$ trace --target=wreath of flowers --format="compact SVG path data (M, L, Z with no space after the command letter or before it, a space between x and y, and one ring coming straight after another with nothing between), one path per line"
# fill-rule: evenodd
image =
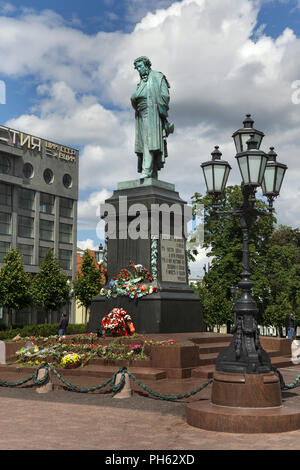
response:
M121 334L126 336L134 333L134 329L131 317L127 312L127 311L122 308L115 308L101 320L101 325L104 333L108 333L113 335L116 334Z
M119 296L127 296L132 299L136 299L149 294L157 292L157 287L153 283L153 278L148 270L142 264L134 264L131 260L130 262L129 269L122 268L115 278L109 282L108 288L102 288L99 295L104 295L108 298L116 298Z

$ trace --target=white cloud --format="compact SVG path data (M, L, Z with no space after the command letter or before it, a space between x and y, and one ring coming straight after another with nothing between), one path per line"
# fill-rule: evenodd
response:
M45 85L38 87L38 93L40 97L38 104L33 108L33 113L25 115L21 115L19 118L8 121L8 125L22 129L25 131L32 132L43 137L67 143L71 141L76 145L83 145L91 142L96 143L100 143L104 146L110 145L113 140L114 145L120 145L124 139L124 132L117 114L111 111L106 109L98 102L96 97L91 95L77 95L71 87L64 82L54 82L51 86Z
M79 200L78 205L79 230L96 230L97 225L100 220L100 205L112 194L105 189L101 189L103 190L97 192L93 192L85 199Z
M16 10L16 8L12 3L4 1L1 1L0 4L0 10L3 15L8 15L14 13Z
M89 249L95 251L99 248L98 247L97 244L96 246L94 240L87 238L89 239L78 241L77 243L77 247L83 249L81 250Z
M190 263L189 268L190 266L190 277L200 277L200 278L205 274L204 271L204 266L206 266L207 268L208 263L211 263L211 258L207 256L207 252L208 251L203 248L198 249L198 254L196 257L195 261Z

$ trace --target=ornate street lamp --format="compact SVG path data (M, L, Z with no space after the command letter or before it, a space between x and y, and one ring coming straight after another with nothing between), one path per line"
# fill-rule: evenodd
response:
M263 195L266 196L269 202L269 210L272 211L273 209L273 201L279 194L284 176L287 169L286 165L276 161L277 154L274 150L274 147L270 147L270 150L268 154L268 160L264 174L262 183L262 187Z
M222 351L217 358L212 387L211 400L202 400L187 405L187 424L212 431L223 432L256 433L283 432L300 428L300 410L282 403L280 379L271 364L270 358L260 343L258 326L256 321L257 307L251 295L252 282L250 278L249 259L249 229L257 217L272 215L273 208L269 206L269 211L259 211L255 209L255 193L258 187L262 185L264 195L272 200L278 196L287 166L277 163L272 149L267 156L259 150L260 143L263 133L257 131L253 132L253 121L248 114L243 129L234 134L237 151L237 158L242 176L241 186L243 197L243 203L239 209L230 211L219 211L215 202L213 210L215 214L232 215L239 218L243 238L241 279L238 284L239 294L234 303L235 323L232 340L228 348ZM216 200L221 194L210 190ZM231 287L231 293L236 293Z
M100 264L103 259L104 251L103 246L100 242L99 248L98 246L98 250L95 251L95 253L97 264Z
M237 154L235 158L237 159L239 167L243 182L246 185L250 185L254 188L260 186L261 186L264 174L268 159L268 157L266 153L258 149L258 143L255 139L254 134L251 134L249 140L246 142L247 146L247 150L244 151Z
M232 135L236 146L237 152L236 158L238 162L242 178L241 188L243 196L243 204L239 209L230 211L217 211L217 199L224 191L230 168L229 164L220 160L221 153L218 148L212 154L212 161L201 164L203 170L208 193L213 194L215 199L214 212L221 215L231 215L239 218L243 239L241 280L238 284L241 294L234 304L233 309L236 321L233 333L232 341L228 348L220 353L216 362L216 370L229 373L252 374L264 374L271 371L271 360L260 344L259 333L256 317L258 310L256 303L251 295L252 282L250 278L249 257L249 230L258 216L272 215L272 209L269 204L269 212L255 210L255 193L258 187L262 185L263 189L263 194L273 201L278 195L287 166L276 162L276 153L272 151L267 154L259 149L264 133L253 129L253 121L249 114L244 121L244 127Z
M231 167L227 161L221 160L222 153L219 151L219 147L217 145L212 153L211 152L212 160L202 163L201 167L202 167L207 188L207 192L216 196L223 193L226 185Z
M237 153L243 152L247 150L247 142L250 138L251 135L253 135L254 139L257 143L257 149L259 149L263 138L264 137L264 133L253 128L254 121L251 117L251 114L247 114L245 120L243 121L244 127L236 131L232 136L233 137Z

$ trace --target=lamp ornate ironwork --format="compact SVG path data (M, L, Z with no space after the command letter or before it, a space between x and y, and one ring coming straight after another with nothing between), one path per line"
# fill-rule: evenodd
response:
M269 207L269 211L260 211L255 208L255 192L262 183L264 194L272 199L278 195L286 169L286 165L273 167L276 161L274 154L269 152L267 165L263 168L265 161L265 155L261 154L259 164L246 156L259 150L260 143L253 144L254 139L251 130L247 140L247 148L237 150L238 155L244 154L250 167L249 172L249 181L242 180L241 187L244 201L239 209L230 211L221 211L213 209L215 213L232 215L239 218L243 239L242 268L241 279L237 285L241 295L234 301L235 324L232 340L228 348L222 351L217 358L212 387L211 400L202 400L187 405L187 418L188 424L212 431L242 433L257 433L282 432L300 429L300 412L298 408L287 406L282 402L280 378L272 366L267 352L261 346L258 326L256 320L257 306L251 295L252 282L250 278L249 259L249 231L255 219L259 216L271 215L273 209ZM247 115L248 122L245 128L248 133L254 121ZM213 196L218 199L221 194L217 193ZM260 180L265 176L264 184ZM235 293L232 286L230 292ZM256 132L261 137L262 133Z
M252 225L258 216L267 216L272 214L272 208L267 212L255 209L255 194L258 187L262 185L264 195L273 200L279 193L287 166L276 162L276 155L273 149L267 154L259 149L261 141L264 135L261 131L254 130L252 117L247 114L244 124L244 128L233 134L234 141L237 149L236 158L238 162L242 178L241 188L243 197L243 203L239 209L230 211L218 211L217 206L217 199L224 191L230 168L229 162L223 162L224 167L222 171L224 176L218 192L207 176L208 169L213 175L215 161L220 161L220 152L217 146L218 156L212 152L213 161L201 164L204 174L208 192L214 195L215 201L213 210L215 214L238 216L243 238L241 279L238 284L241 294L234 304L233 309L235 316L235 326L233 330L233 337L229 347L220 353L216 362L216 370L230 373L251 374L264 374L271 371L271 361L266 351L262 347L260 342L258 325L256 319L258 308L251 294L253 283L250 278L251 274L249 264L249 232Z

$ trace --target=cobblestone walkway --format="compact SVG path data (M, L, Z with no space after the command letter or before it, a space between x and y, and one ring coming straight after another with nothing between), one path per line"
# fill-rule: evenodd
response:
M34 387L12 388L0 387L0 450L162 450L278 450L300 450L300 430L286 433L258 434L234 434L210 432L189 426L186 422L185 413L186 403L178 402L174 403L148 397L136 391L131 399L114 399L111 393L98 393L82 394L58 389L46 394L38 394ZM284 403L289 406L300 407L300 385L294 389L282 392ZM281 370L286 383L291 383L300 372L300 366ZM158 381L154 384L148 384L157 391L170 392L170 381ZM192 400L209 400L211 385L195 396ZM197 382L186 379L185 384L186 391L191 391ZM176 393L182 387L178 384L174 389Z

